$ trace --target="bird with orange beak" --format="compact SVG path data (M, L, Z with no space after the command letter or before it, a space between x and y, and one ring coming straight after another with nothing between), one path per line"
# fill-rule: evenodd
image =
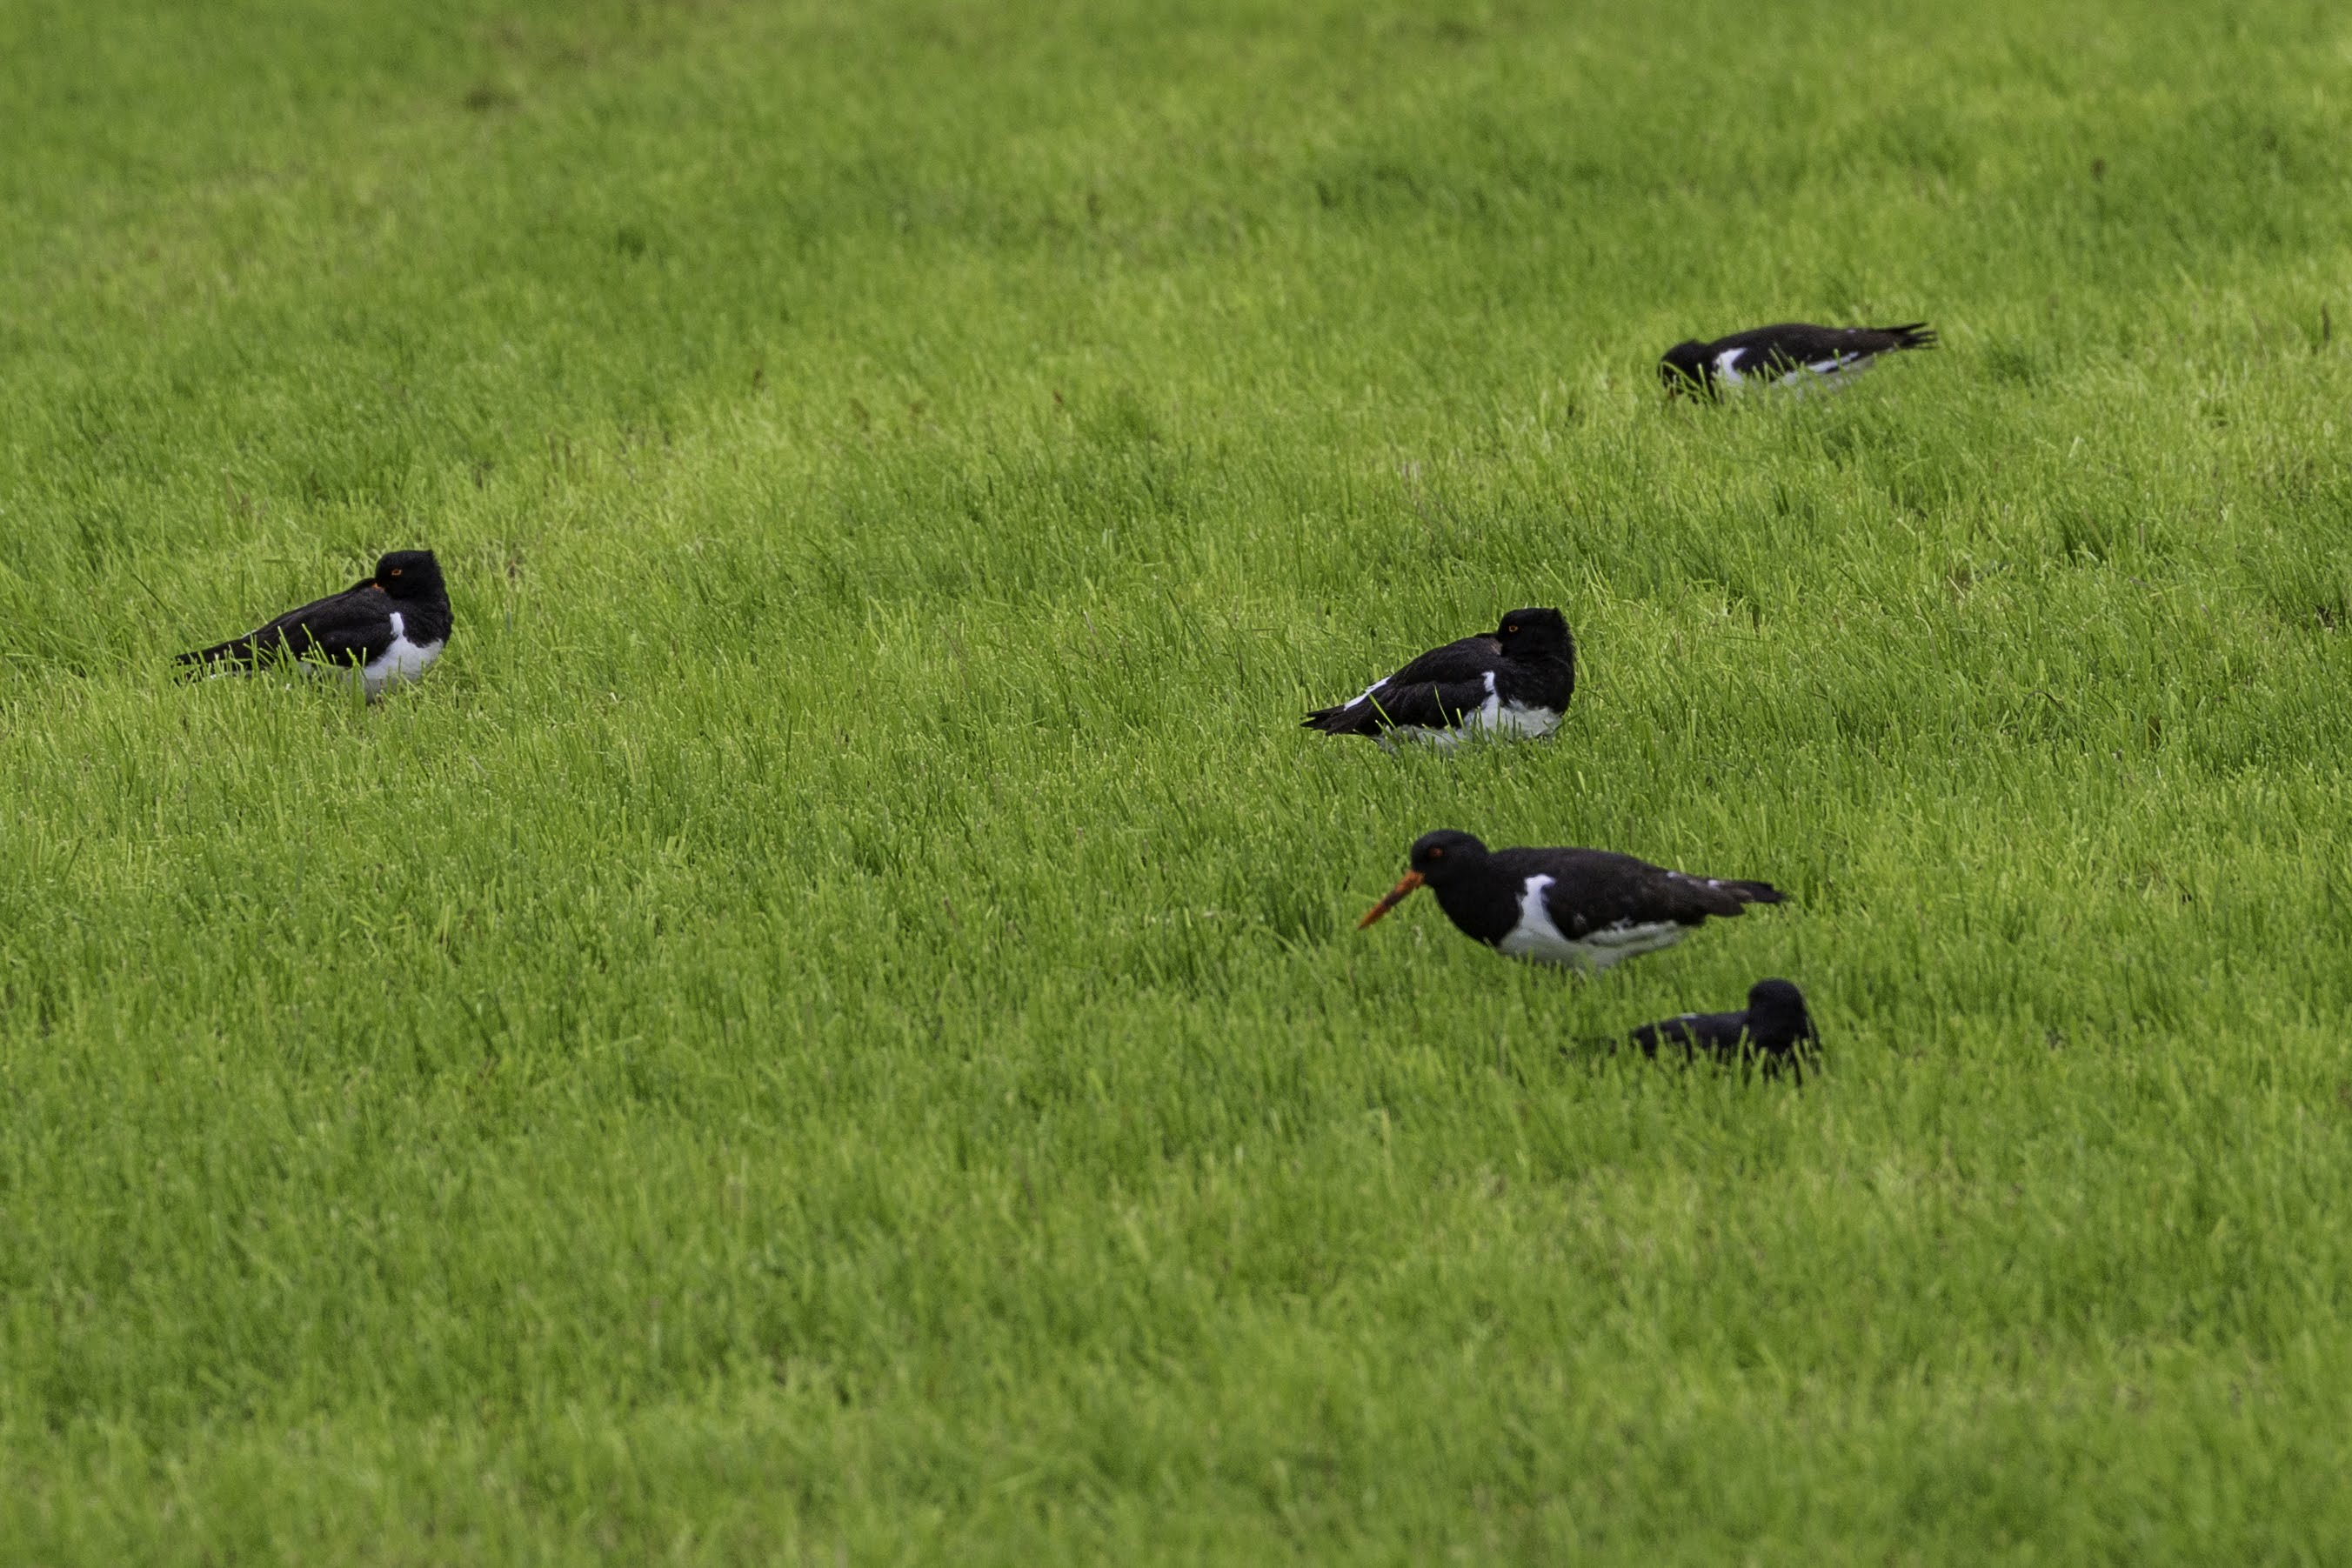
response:
M258 670L278 663L314 672L331 672L357 681L372 701L394 685L418 679L439 657L453 630L453 614L440 568L432 550L394 550L380 557L375 572L343 591L296 608L238 637L176 656L176 663L195 674Z
M1493 850L1466 831L1442 830L1423 834L1411 847L1407 873L1359 922L1360 930L1372 925L1425 885L1457 929L1507 956L1596 972L1629 957L1675 946L1710 916L1737 917L1751 904L1780 904L1787 895L1766 883L1704 877L1652 864L1631 855L1583 848L1512 848Z

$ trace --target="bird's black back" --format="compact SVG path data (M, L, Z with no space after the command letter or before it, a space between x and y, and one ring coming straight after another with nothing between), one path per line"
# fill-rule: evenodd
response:
M1775 324L1726 336L1706 346L1705 352L1708 360L1732 349L1751 349L1763 362L1786 368L1830 362L1850 355L1863 356L1936 346L1936 333L1925 321L1885 328L1837 328L1791 322Z
M1708 916L1737 916L1750 903L1780 903L1786 895L1765 883L1703 878L1655 865L1631 855L1592 849L1529 847L1496 850L1462 871L1430 878L1427 883L1458 929L1488 944L1498 943L1518 922L1527 880L1540 875L1554 879L1545 893L1545 911L1563 935L1574 941L1619 925L1699 924Z

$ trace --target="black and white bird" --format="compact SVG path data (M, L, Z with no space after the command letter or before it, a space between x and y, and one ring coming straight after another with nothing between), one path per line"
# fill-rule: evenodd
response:
M1408 873L1360 920L1360 930L1378 921L1418 888L1427 885L1456 928L1507 956L1597 972L1629 957L1675 946L1709 916L1738 916L1748 904L1780 904L1786 895L1766 883L1703 877L1658 866L1622 853L1580 848L1514 848L1493 850L1465 831L1441 830L1423 834L1411 846Z
M1334 735L1361 735L1390 749L1398 737L1451 747L1466 736L1541 737L1559 726L1575 686L1575 644L1563 615L1555 608L1525 608L1506 613L1495 632L1467 637L1425 653L1346 703L1316 710L1302 720L1302 727Z
M1781 323L1732 334L1706 343L1690 340L1670 348L1660 362L1660 375L1670 395L1688 392L1712 400L1723 391L1759 382L1794 388L1838 386L1864 371L1883 353L1936 346L1937 334L1925 322L1883 328L1834 328L1800 323Z
M1787 979L1770 978L1758 982L1749 991L1745 1010L1708 1014L1691 1013L1642 1026L1629 1034L1631 1043L1650 1056L1678 1047L1686 1054L1705 1053L1735 1060L1750 1051L1769 1064L1788 1063L1804 1050L1818 1045L1818 1036L1800 988Z
M360 681L372 700L394 684L417 679L440 656L453 628L452 611L437 560L430 550L403 550L383 555L373 574L343 591L290 611L242 636L177 656L177 663L201 670L223 666L253 670L278 660L300 660Z

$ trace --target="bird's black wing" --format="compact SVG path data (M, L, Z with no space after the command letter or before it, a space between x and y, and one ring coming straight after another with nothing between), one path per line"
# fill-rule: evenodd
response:
M1815 1044L1811 1034L1786 1042L1760 1038L1748 1013L1687 1014L1641 1027L1628 1035L1626 1042L1653 1059L1665 1053L1687 1060L1706 1055L1726 1062L1753 1061L1768 1078L1786 1073L1801 1086Z
M394 640L390 599L369 580L349 590L290 611L247 634L209 647L179 655L177 662L196 666L225 662L254 666L273 657L292 656L341 664L364 664L383 654Z
M1628 1036L1632 1043L1646 1054L1655 1056L1662 1047L1672 1046L1736 1056L1748 1025L1748 1015L1743 1011L1710 1014L1687 1014L1639 1027Z
M1646 925L1669 922L1694 926L1708 916L1737 916L1748 903L1780 903L1786 895L1765 883L1700 877L1654 865L1630 855L1584 849L1498 851L1494 859L1517 875L1549 874L1554 880L1545 891L1546 908L1558 927L1572 940L1620 925Z
M1375 734L1387 727L1405 725L1441 728L1456 725L1462 714L1475 710L1490 695L1487 679L1500 662L1500 646L1492 636L1473 636L1426 652L1350 702L1315 711L1303 721L1303 727L1335 734Z
M1746 350L1735 367L1744 371L1766 365L1793 370L1801 367L1825 371L1887 351L1935 346L1935 331L1923 322L1886 328L1832 328L1802 323L1780 323L1732 335L1711 344L1715 355L1732 349Z

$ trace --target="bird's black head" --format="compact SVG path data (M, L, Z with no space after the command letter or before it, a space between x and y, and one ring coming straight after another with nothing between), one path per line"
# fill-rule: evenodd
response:
M396 599L432 599L445 592L443 578L435 555L431 550L401 550L381 556L373 580L390 596Z
M1367 927L1381 918L1423 884L1439 886L1486 861L1488 852L1484 843L1473 835L1454 830L1437 830L1420 836L1410 848L1408 873L1359 921L1359 930Z
M1769 978L1754 984L1748 997L1750 1029L1757 1036L1810 1042L1817 1038L1801 992L1793 983L1782 978Z
M1696 340L1685 340L1667 350L1659 363L1660 378L1670 396L1690 393L1700 397L1712 394L1713 367L1706 355L1706 345Z
M1556 657L1570 652L1573 643L1564 615L1555 608L1526 608L1509 612L1501 620L1496 636L1505 654L1516 658Z
M1424 884L1440 884L1484 863L1489 850L1476 836L1455 830L1436 830L1420 836L1412 844L1409 852L1409 868Z

